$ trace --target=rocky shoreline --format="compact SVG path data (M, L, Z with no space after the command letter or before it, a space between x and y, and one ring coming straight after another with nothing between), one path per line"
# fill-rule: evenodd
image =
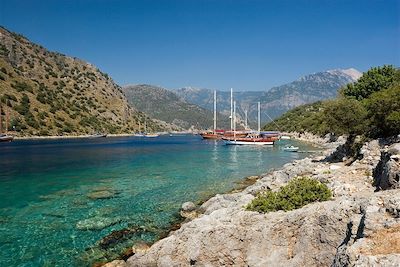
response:
M111 266L300 266L399 266L400 262L400 179L400 140L391 140L390 146L383 140L375 140L367 143L361 148L362 157L348 166L342 162L331 163L327 160L332 153L345 142L345 138L339 138L333 143L331 137L316 140L314 136L296 135L297 139L304 141L315 141L325 149L325 153L286 164L281 169L265 175L242 191L233 193L216 195L197 208L185 203L182 215L188 218L177 231L171 232L169 236L158 241L149 248L133 248L135 254L126 261L116 260L104 266ZM262 214L245 210L244 207L261 191L267 189L276 190L296 176L307 176L325 183L332 190L333 198L329 201L313 203L297 210L286 212L281 211Z

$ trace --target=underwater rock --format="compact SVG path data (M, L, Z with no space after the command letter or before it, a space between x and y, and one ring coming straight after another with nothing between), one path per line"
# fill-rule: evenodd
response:
M196 210L196 206L194 203L190 202L185 202L184 204L183 202L180 213L181 217L191 220L199 216Z
M186 202L182 204L182 211L188 212L192 211L196 209L196 205L192 202Z
M98 244L102 249L106 249L117 244L122 242L130 238L137 233L139 229L137 228L126 228L128 229L117 230L112 232L108 235L101 239L98 243Z
M112 225L116 224L122 221L123 220L119 217L112 218L100 217L94 217L86 219L80 221L76 224L76 228L80 230L100 230Z
M106 190L102 190L100 191L94 191L88 194L87 197L91 199L108 199L112 198L116 196L116 192L114 191Z

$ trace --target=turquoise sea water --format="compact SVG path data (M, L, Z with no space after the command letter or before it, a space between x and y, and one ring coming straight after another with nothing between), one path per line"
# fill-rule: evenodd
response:
M198 202L218 193L222 193L234 188L237 182L246 176L260 174L289 162L307 155L306 153L290 153L282 151L283 142L272 147L227 146L220 142L202 140L199 136L188 135L179 137L162 136L158 138L139 138L133 137L86 139L23 141L0 144L0 266L89 266L95 262L109 260L137 242L153 242L165 233L179 218L178 214L181 204L186 201ZM304 144L290 141L305 150L312 148ZM114 232L112 238L101 239Z

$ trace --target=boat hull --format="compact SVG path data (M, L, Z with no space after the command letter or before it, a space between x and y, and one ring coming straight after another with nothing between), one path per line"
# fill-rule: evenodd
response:
M297 147L293 147L295 148L285 148L282 150L289 152L298 152L299 148Z
M261 141L251 140L247 141L233 140L224 140L226 145L272 145L275 143L272 141Z
M157 134L146 134L144 137L150 138L154 138L160 136Z
M219 134L215 134L209 133L211 134L200 134L203 139L210 139L217 140L222 138L223 137Z
M89 136L89 138L106 138L107 136L107 134L100 134L96 135L97 134Z
M14 137L12 136L6 136L4 137L0 137L0 142L9 142L13 141Z

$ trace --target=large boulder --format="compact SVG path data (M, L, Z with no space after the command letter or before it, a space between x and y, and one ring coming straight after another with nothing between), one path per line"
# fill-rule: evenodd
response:
M374 170L373 174L374 178L374 184L378 190L384 190L389 189L400 188L400 143L395 143L390 146L384 151L381 153L381 157L379 162Z

